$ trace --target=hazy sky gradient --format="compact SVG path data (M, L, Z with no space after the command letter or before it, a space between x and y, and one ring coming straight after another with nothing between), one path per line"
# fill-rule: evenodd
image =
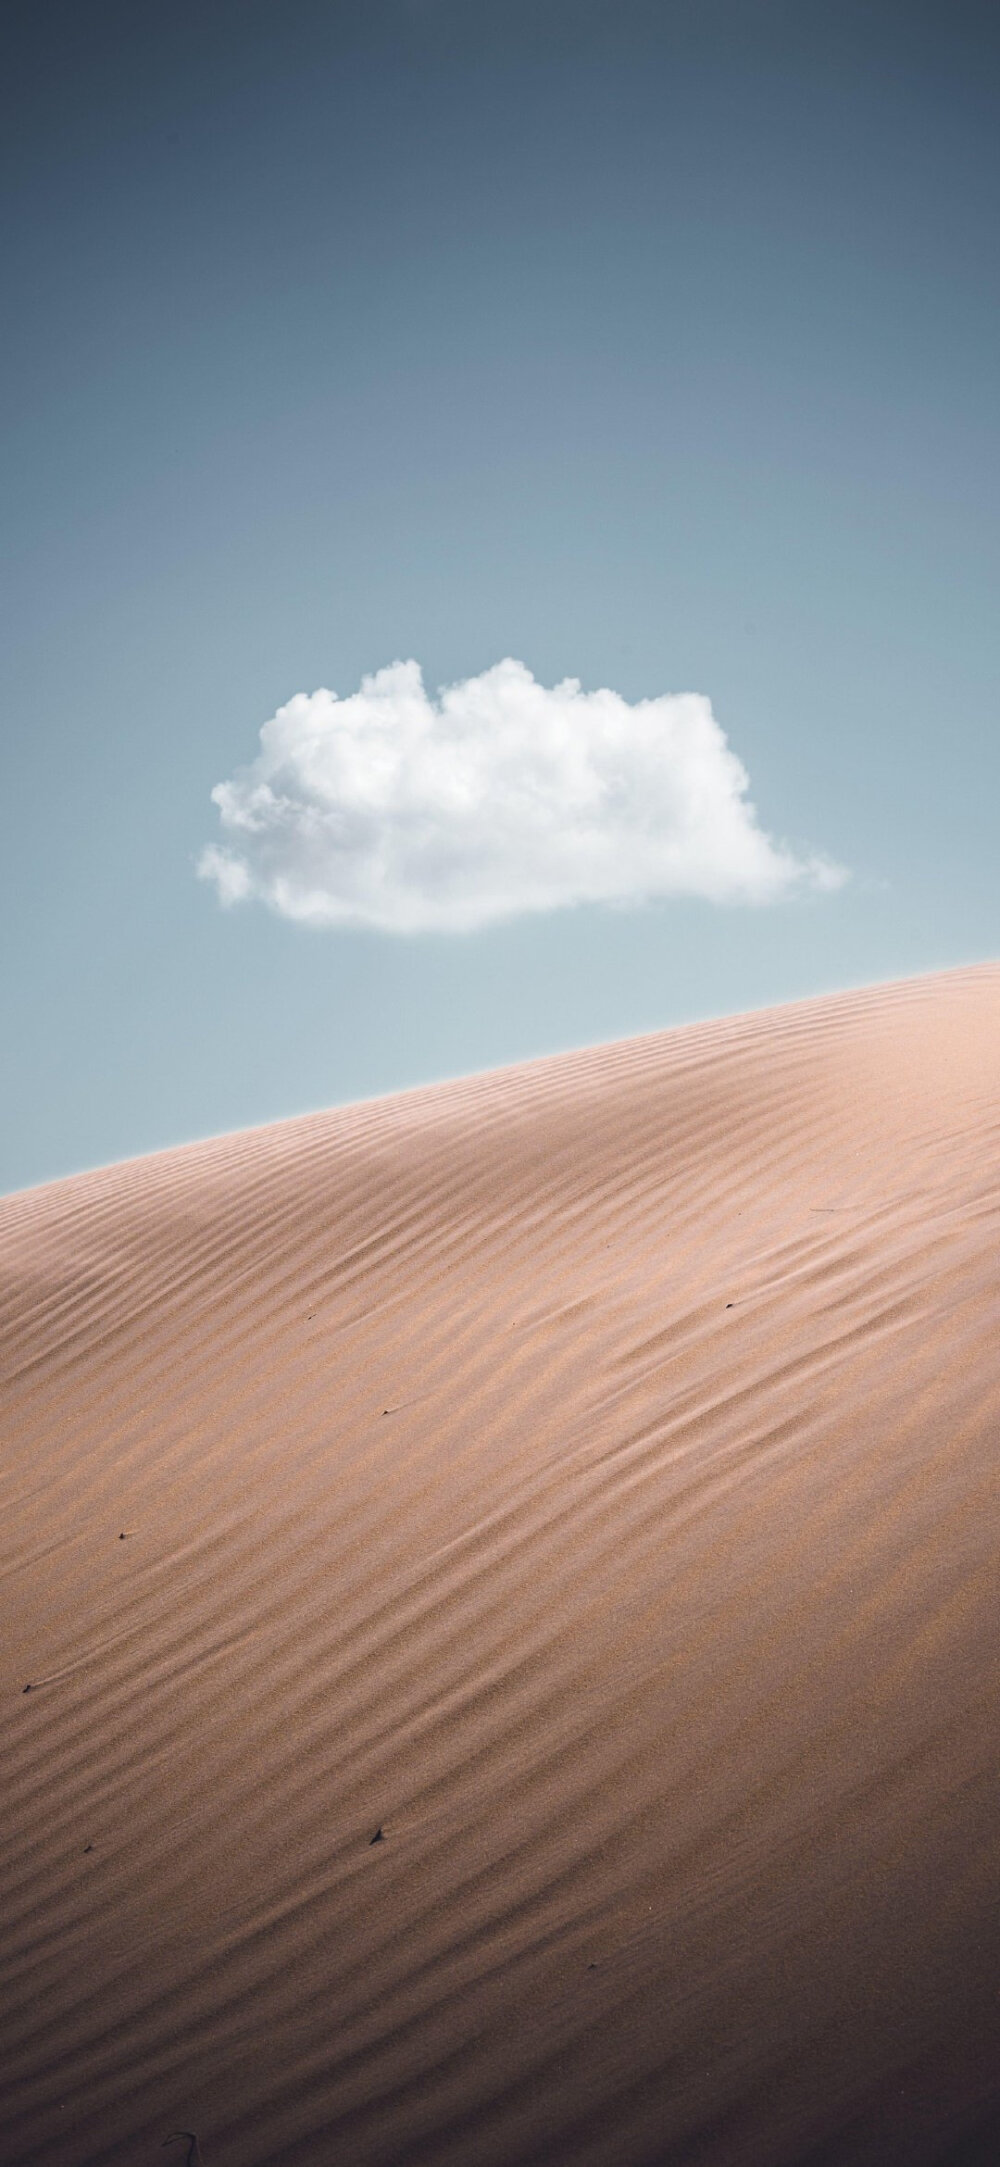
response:
M467 0L60 6L11 7L4 32L4 532L8 618L0 669L5 727L2 1187L378 1090L729 1009L986 956L1000 949L998 618L1000 12L987 6L715 0L481 6ZM218 830L210 790L254 757L260 726L297 692L354 692L365 673L414 655L430 688L480 673L510 654L547 686L569 676L633 702L673 691L703 693L745 766L766 833L852 867L848 888L757 909L665 900L635 912L583 907L467 935L392 935L291 925L252 905L224 913L195 866Z

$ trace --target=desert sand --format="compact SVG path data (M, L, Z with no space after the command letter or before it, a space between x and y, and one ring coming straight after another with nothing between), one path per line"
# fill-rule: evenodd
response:
M0 1204L4 1370L0 2047L4 2167L182 2164L190 2130L206 2167L896 2167L957 2167L1000 2159L1000 1628L1000 966L984 966L638 1039L201 1144L50 1185Z

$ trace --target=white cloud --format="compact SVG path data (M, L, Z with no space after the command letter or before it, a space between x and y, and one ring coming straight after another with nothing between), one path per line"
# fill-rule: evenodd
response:
M342 699L328 689L295 696L265 724L253 764L213 790L226 842L205 849L198 872L215 883L225 905L256 896L287 917L320 924L373 927L396 933L468 930L521 915L585 902L634 903L659 896L700 896L720 902L768 902L798 889L838 887L846 874L820 857L800 858L765 834L747 797L748 777L702 695L665 695L631 704L609 688L586 693L573 678L546 689L522 663L508 659L429 698L417 662L397 662L362 680L361 691Z

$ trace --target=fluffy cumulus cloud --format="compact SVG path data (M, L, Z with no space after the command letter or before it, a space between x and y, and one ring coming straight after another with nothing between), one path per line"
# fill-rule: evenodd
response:
M609 688L586 693L575 678L546 689L522 663L508 659L429 698L417 662L397 662L364 679L359 691L343 699L327 689L295 696L265 724L253 764L213 790L225 840L206 849L198 867L227 904L258 897L286 917L319 924L372 927L394 933L470 930L521 915L587 902L626 904L682 894L726 902L767 903L797 889L837 887L844 875L824 859L799 857L764 833L748 795L748 776L702 695L665 695L631 704Z

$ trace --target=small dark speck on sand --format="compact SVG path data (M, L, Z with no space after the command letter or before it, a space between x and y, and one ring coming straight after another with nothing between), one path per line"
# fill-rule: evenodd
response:
M380 1825L370 1840L370 1845L374 1845L384 1841L384 1834L382 1826Z
M735 1304L729 1301L726 1305L726 1309L731 1309Z
M88 1843L84 1848L84 1855L93 1852L94 1847L92 1843Z
M32 1686L30 1682L25 1685L23 1689L23 1693L26 1694L32 1690Z

